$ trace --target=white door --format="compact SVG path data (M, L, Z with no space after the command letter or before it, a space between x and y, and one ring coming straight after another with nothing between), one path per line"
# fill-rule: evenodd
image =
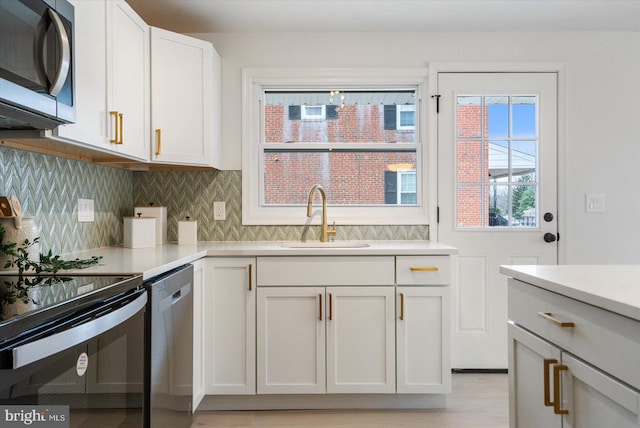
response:
M498 272L500 264L557 264L556 158L557 152L557 75L553 73L439 73L437 77L439 98L438 130L438 173L439 241L460 248L454 272L453 305L452 368L507 368L507 279Z
M554 405L555 399L553 386L557 380L554 375L554 367L561 363L561 353L560 349L515 325L509 324L509 356L510 360L509 383L510 399L509 422L511 428L559 428L563 426L561 416L554 413Z
M255 367L256 317L256 274L254 258L206 258L205 262L204 315L204 329L207 333L204 346L205 370L205 388L207 394L237 395L255 394L256 388Z
M563 416L563 427L574 428L597 428L601 427L632 428L640 427L640 393L604 373L564 352L561 359L565 369L562 381L563 392L562 397L563 408L568 412Z
M258 291L257 316L257 394L318 394L326 392L325 360L325 324L324 317L325 287L260 287Z
M449 299L449 287L416 286L412 287L398 287L396 296L397 386L397 393L447 393L451 391L451 369L448 356L450 332L447 313L450 304Z
M327 393L395 393L395 320L394 287L332 287L327 289L328 308L327 325Z

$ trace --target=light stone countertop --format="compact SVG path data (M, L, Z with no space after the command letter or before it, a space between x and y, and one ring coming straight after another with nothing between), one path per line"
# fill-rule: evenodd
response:
M62 255L62 259L88 258L92 256L103 256L99 264L76 272L83 274L142 274L145 280L182 265L207 256L223 257L242 256L250 257L263 256L335 256L392 255L450 255L457 254L457 249L447 245L429 241L366 241L369 247L353 248L336 248L332 247L310 248L290 248L286 246L292 243L275 242L201 242L196 246L169 244L149 248L133 249L118 247L106 247ZM357 245L366 242L350 241ZM71 275L73 271L65 271Z
M516 279L585 303L640 321L640 265L506 265L500 267L500 272Z

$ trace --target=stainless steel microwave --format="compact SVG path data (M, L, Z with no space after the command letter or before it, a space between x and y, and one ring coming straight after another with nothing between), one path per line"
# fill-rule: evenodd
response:
M75 121L74 64L74 8L67 0L0 0L0 129L10 130L31 129L52 129L63 123L71 123Z

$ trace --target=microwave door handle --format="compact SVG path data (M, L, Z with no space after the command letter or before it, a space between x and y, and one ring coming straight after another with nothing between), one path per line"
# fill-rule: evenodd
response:
M70 49L71 51L70 41L67 33L62 21L57 13L52 8L47 10L56 30L57 38L60 49L56 73L55 77L49 90L49 94L55 97L59 94L63 87L69 73L71 54Z
M13 369L17 369L32 363L49 357L98 336L112 328L117 326L135 315L144 308L147 302L147 294L145 291L133 301L115 311L109 313L103 316L61 332L17 347L12 349L13 361Z

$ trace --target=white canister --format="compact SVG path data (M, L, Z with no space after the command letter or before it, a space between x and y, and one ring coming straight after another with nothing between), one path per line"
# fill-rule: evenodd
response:
M178 222L178 245L197 245L197 220L192 220L187 216L186 219Z
M146 217L138 216L136 217L124 217L123 220L124 225L123 232L123 245L127 248L141 248L156 247L156 217Z
M6 217L0 219L0 225L4 228L5 232L4 243L14 242L20 247L27 239L31 244L27 250L30 260L39 261L40 247L39 243L33 244L34 240L40 236L40 228L36 221L35 217ZM0 269L4 269L5 264L10 258L5 254L0 254Z
M139 213L143 216L148 217L152 217L156 218L156 245L162 245L167 242L167 207L159 206L138 206L134 208L134 213L138 214Z

